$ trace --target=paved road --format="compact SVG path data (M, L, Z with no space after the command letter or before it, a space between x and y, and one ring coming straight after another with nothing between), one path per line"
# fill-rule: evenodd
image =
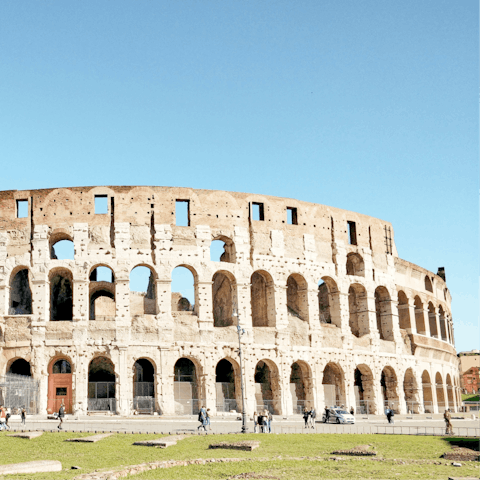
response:
M287 417L275 416L272 425L273 433L375 433L443 435L445 425L441 415L434 415L430 416L418 415L411 417L396 415L394 425L389 425L384 416L357 417L355 425L327 425L317 422L314 429L305 429L303 420L300 415ZM139 415L134 417L127 417L95 415L75 417L68 415L65 420L63 429L67 431L112 431L119 432L164 433L175 432L183 430L193 432L197 430L198 422L196 417L168 417ZM224 433L239 432L241 428L241 422L236 415L231 417L213 417L211 428L208 433ZM453 419L454 433L460 436L480 436L480 424L478 419L474 420L470 417L462 419ZM26 430L57 430L58 421L46 419L45 416L31 416L27 418ZM12 429L18 430L22 429L20 419L13 416L8 423ZM247 424L249 431L253 433L253 422L249 419Z

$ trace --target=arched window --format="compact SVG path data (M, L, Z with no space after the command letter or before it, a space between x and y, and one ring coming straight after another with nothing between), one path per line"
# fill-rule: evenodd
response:
M196 295L194 270L189 267L183 266L177 266L172 273L172 282L171 286L172 298L171 303L173 312L195 312L195 307Z
M354 373L354 389L356 401L356 412L360 414L375 414L376 412L373 375L371 370L367 365L361 364L363 365L358 365Z
M25 268L20 270L12 277L10 285L10 302L9 315L28 315L32 314L32 296L29 281L28 269Z
M425 320L424 314L423 305L419 297L415 296L414 300L415 312L415 320L417 333L420 334L425 335L426 333Z
M352 333L354 336L359 337L369 333L368 316L364 313L368 311L367 296L366 288L359 284L352 284L349 289L349 322Z
M156 302L156 294L154 274L150 268L145 266L137 266L130 271L130 315L133 317L147 315L154 315L157 313Z
M255 371L255 387L256 409L257 412L262 412L267 409L274 414L279 414L281 411L281 400L278 371L276 366L271 360L262 360L257 363Z
M347 275L352 275L365 277L365 268L363 258L359 254L355 253L349 253L347 256L346 269Z
M398 291L398 304L397 308L398 310L399 324L399 328L405 330L411 329L410 319L410 315L408 301L406 294L402 291Z
M134 371L133 406L134 410L140 413L148 413L153 414L155 410L155 393L154 380L155 370L153 365L149 360L142 358L136 361L134 365Z
M212 291L213 303L214 327L225 327L234 325L233 312L233 306L237 304L237 297L235 277L230 273L225 271L215 272L213 279Z
M115 375L115 368L112 362L109 358L100 356L93 359L89 365L88 382L88 411L109 411L115 414L116 410L115 390L116 392Z
M433 293L433 290L432 283L429 277L427 276L426 275L424 280L425 284L425 290Z
M66 260L74 260L74 245L73 241L67 239L63 239L58 241L52 245L51 250L51 259Z
M201 394L197 374L197 370L195 365L189 358L181 358L175 363L174 370L174 389L175 413L181 415L193 415L198 413L202 405L200 405L201 399Z
M52 367L52 373L55 374L71 374L71 367L70 363L66 360L64 359L60 359L62 360L57 360Z
M217 363L216 370L216 408L217 412L229 412L232 410L240 411L241 407L241 396L238 396L238 389L236 383L238 383L238 379L236 378L234 366L230 360L222 359ZM239 401L237 404L237 396Z
M436 319L436 315L435 308L431 302L429 302L428 305L428 315L429 319L430 333L431 337L438 338L438 333Z
M390 295L385 287L380 286L375 289L375 302L377 325L380 337L383 340L394 341L393 331L393 327Z
M98 266L92 270L89 278L90 280L89 290L90 294L90 312L89 316L90 320L105 321L114 321L116 314L115 287L115 279L113 270L105 266Z
M307 283L301 275L297 274L291 274L287 280L287 304L288 314L299 318L304 321L308 321L308 294Z
M222 262L235 263L236 259L235 246L233 242L230 238L224 236L220 236L215 238L211 243L210 250L210 257L211 261Z
M31 372L30 363L25 360L20 358L16 360L11 364L9 368L8 373L18 375L27 376L31 376Z
M332 407L336 405L339 406L345 403L345 389L344 374L342 369L338 364L330 362L325 367L322 382L324 393L324 400L325 406Z
M50 283L50 297L51 301L50 306L50 321L71 321L73 318L73 299L72 274L68 269L60 268L51 270L49 275Z
M266 271L258 271L253 273L251 280L251 297L252 325L255 327L275 327L275 309L274 286L272 278Z

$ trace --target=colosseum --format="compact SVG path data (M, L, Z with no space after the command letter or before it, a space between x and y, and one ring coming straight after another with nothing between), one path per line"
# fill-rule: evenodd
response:
M69 413L192 415L202 403L215 414L242 409L239 345L241 341L246 413L265 407L277 415L290 415L311 407L321 410L327 405L344 405L369 414L381 414L388 403L399 413L435 413L447 407L456 410L460 403L458 360L454 346L450 293L446 285L443 267L435 274L398 257L392 224L376 218L323 205L254 194L167 187L100 186L0 192L0 401L8 406L26 406L30 413L44 414L56 410L63 400ZM181 269L190 285L191 297L172 289L172 277ZM138 272L148 273L142 289L132 289L132 276Z

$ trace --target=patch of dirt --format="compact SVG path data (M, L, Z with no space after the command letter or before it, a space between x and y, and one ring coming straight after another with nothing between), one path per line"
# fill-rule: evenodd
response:
M249 472L247 473L243 473L228 477L228 480L232 480L255 479L261 479L261 480L265 479L280 480L280 477L271 476L263 474L258 474L254 472Z

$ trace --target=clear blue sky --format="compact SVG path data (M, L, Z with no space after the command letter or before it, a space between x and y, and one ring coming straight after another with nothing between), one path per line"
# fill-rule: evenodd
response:
M457 351L479 347L478 310L479 275L478 206L479 169L478 160L479 14L477 0L347 1L343 0L237 1L50 1L6 0L0 3L0 190L92 185L164 185L261 193L326 204L374 216L393 222L399 256L433 271L444 265L452 296Z

